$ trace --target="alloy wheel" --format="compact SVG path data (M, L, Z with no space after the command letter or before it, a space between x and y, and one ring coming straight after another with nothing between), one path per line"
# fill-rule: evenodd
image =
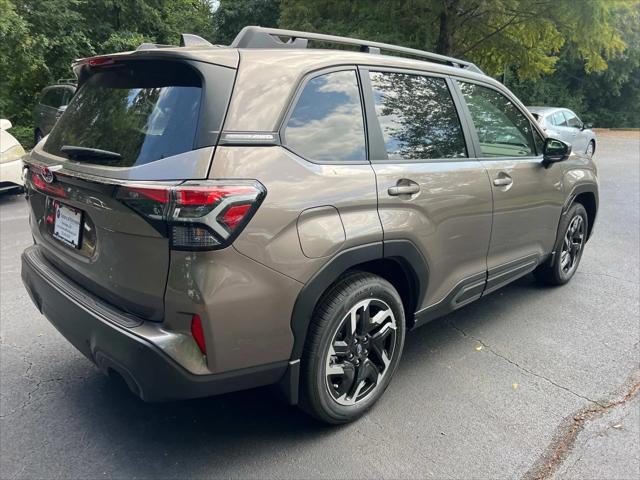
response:
M560 266L562 271L565 275L569 274L577 267L581 254L585 237L585 223L581 215L576 215L570 222L564 237L560 260Z
M396 319L390 306L380 299L371 298L357 303L344 317L339 324L332 338L327 354L325 371L327 388L334 401L341 405L354 405L371 395L381 383L387 373L396 349L397 328Z

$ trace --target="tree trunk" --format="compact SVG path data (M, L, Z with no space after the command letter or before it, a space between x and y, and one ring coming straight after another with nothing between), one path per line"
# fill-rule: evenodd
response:
M459 4L459 0L442 0L443 4L441 13L440 14L440 20L439 33L436 48L436 52L443 55L450 55L453 48L453 21L455 17L455 13Z

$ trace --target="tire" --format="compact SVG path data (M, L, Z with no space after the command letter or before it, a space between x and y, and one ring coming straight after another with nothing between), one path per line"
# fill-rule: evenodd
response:
M542 283L556 286L566 284L575 274L581 259L587 239L588 225L588 218L587 213L583 205L579 203L574 203L563 217L558 228L559 235L554 249L555 254L552 262L541 265L534 271L535 277Z
M42 139L43 137L42 132L38 129L37 128L34 132L34 146L38 144Z
M593 140L591 140L588 145L586 150L585 153L588 157L593 157L593 156L595 153L595 141Z
M301 407L308 413L320 420L332 424L341 424L355 420L375 404L387 388L400 360L405 340L405 316L402 301L397 291L389 282L378 276L362 272L350 272L341 277L321 298L316 308L310 325L301 365ZM350 322L355 317L355 323Z

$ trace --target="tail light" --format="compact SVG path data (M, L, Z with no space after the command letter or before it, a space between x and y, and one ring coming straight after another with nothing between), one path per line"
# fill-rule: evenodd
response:
M66 198L67 195L62 185L58 183L56 179L53 176L51 182L46 182L43 175L46 169L40 167L30 166L26 174L26 178L29 182L31 187L43 193L57 197ZM48 175L52 175L50 171Z
M153 222L160 222L167 226L172 248L178 250L206 250L223 248L229 245L243 229L258 208L266 193L264 187L257 181L208 181L195 183L187 182L178 186L167 186L143 184L119 187L116 197L124 203Z

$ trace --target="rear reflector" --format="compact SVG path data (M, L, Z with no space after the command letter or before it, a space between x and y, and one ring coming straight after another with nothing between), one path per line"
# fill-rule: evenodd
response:
M156 188L134 187L128 187L131 195L133 199L137 194L140 199L144 198L153 200L160 203L167 203L169 200L169 190L165 188Z
M148 219L165 224L170 235L172 248L179 250L208 250L226 247L234 240L248 222L259 206L266 193L264 187L257 181L217 181L187 182L177 186L147 185L120 186L115 197Z
M206 346L204 333L201 319L199 315L196 314L192 316L191 331L193 337L201 352L206 355Z
M251 207L250 203L245 204L234 205L226 209L224 213L221 216L220 220L231 230L235 229L239 223L240 223Z

